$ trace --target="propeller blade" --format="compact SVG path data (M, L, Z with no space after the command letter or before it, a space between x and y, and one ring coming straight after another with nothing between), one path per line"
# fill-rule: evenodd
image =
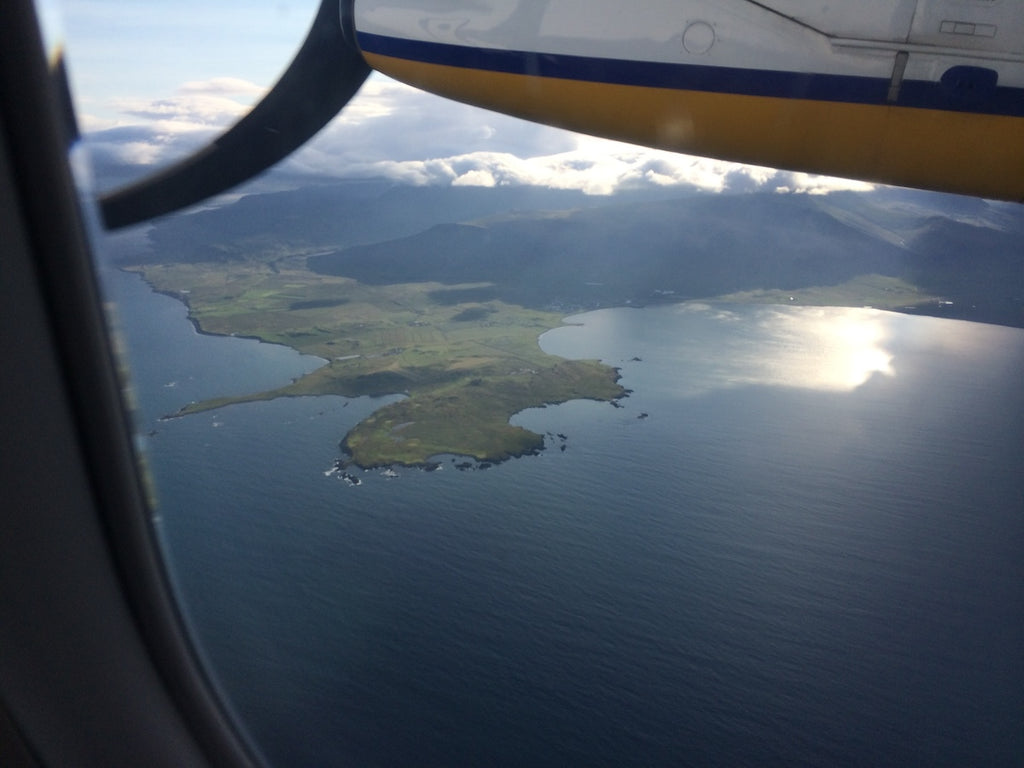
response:
M268 94L243 118L209 145L169 168L102 196L99 201L102 218L107 229L117 229L184 208L228 189L260 173L299 147L331 120L355 94L371 71L354 44L347 39L342 28L338 0L322 0L317 15L303 44L286 71Z

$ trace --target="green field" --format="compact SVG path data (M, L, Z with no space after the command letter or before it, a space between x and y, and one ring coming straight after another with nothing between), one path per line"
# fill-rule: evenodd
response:
M427 283L367 286L350 279L311 274L298 259L272 264L245 262L148 265L141 270L155 289L179 297L189 305L191 317L204 332L257 338L325 358L329 364L279 389L218 398L188 405L179 412L184 415L242 402L288 396L335 394L347 396L405 394L407 398L380 409L346 435L342 444L355 464L365 468L395 464L420 465L439 452L466 455L479 460L496 461L536 451L544 445L542 436L508 424L511 415L526 408L582 398L610 400L623 396L616 370L595 361L574 361L545 354L538 345L538 335L561 324L560 315L492 300L483 302L440 303L432 297L440 289L473 288L473 284L455 286Z
M930 294L899 278L868 273L837 285L801 287L789 290L763 289L733 293L715 297L717 301L740 303L782 304L812 306L869 306L879 309L902 310L937 304L941 297Z

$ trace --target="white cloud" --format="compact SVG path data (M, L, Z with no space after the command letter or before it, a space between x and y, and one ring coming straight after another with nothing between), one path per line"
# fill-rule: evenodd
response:
M365 161L346 156L326 156L320 152L298 157L289 163L292 169L304 173L318 173L343 177L383 176L421 185L450 183L467 186L531 185L562 189L577 189L593 195L608 195L620 190L647 187L683 186L713 192L731 191L738 192L766 189L782 193L825 194L832 191L849 189L860 190L870 189L871 185L861 182L800 174L634 147L608 142L601 146L588 138L586 147L560 153L522 157L506 152L481 151L425 160L393 160Z
M189 81L182 84L177 90L182 94L214 94L227 96L245 94L257 98L261 97L267 90L266 88L241 78L233 77L219 77L201 81Z
M497 182L492 173L486 170L478 169L468 171L452 181L452 186L497 187Z
M350 102L334 122L343 125L356 125L370 119L389 116L399 109L403 98L408 99L414 98L418 91L411 87L396 81L380 77L370 77L363 85L357 98Z
M238 120L267 90L257 84L237 78L215 78L210 80L185 82L171 97L153 100L137 99L114 99L104 106L117 116L99 118L86 112L78 116L94 166L101 172L113 168L141 166L133 175L139 176L184 157L214 139L218 134Z
M149 125L159 133L181 133L227 127L244 115L266 90L256 84L235 78L217 78L204 82L195 81L184 83L172 97L154 100L134 99L114 99L109 104L123 117L119 123Z
M874 185L867 182L829 177L797 172L777 171L775 175L777 184L785 183L788 191L815 195L819 195L841 190L866 191L873 189ZM778 191L784 191L781 185Z
M470 186L529 185L581 190L593 195L606 195L625 188L682 186L714 192L765 189L788 193L822 194L839 189L869 189L872 185L677 154L567 132L448 101L378 75L372 75L354 101L309 144L283 163L281 169L291 176L329 178L381 176L416 185L449 184ZM177 160L212 139L217 133L235 122L266 89L237 77L185 82L171 98L147 101L135 99L112 102L119 115L118 121L83 119L93 150L106 162L155 166Z

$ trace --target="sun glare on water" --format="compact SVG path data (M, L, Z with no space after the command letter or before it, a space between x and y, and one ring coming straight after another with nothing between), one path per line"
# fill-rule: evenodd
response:
M741 314L726 307L691 302L680 306L682 312L713 313L714 320L736 330L722 338L712 358L695 378L687 382L690 394L725 387L752 386L777 386L833 391L851 391L864 384L874 375L894 376L893 355L885 346L890 338L891 313L865 308L821 307L761 307L753 321L741 320ZM755 322L756 333L749 333L747 322Z
M886 325L886 314L878 310L849 308L808 308L792 314L780 314L775 319L780 333L787 341L798 345L791 356L783 353L782 358L786 366L778 372L781 384L830 391L849 391L864 385L874 374L895 375L892 365L893 355L884 347L889 335Z

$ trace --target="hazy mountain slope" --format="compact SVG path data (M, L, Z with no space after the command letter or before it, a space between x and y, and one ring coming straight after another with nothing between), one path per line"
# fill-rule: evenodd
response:
M943 293L954 301L946 310L947 315L982 321L1024 326L1024 232L1019 228L1001 229L937 217L931 219L917 232L908 245L915 255L909 279L926 290Z
M209 261L257 256L282 250L337 248L411 235L439 223L471 220L519 209L542 210L586 207L610 203L610 198L588 196L575 190L552 190L529 187L413 187L372 179L311 186L280 192L249 195L222 207L173 216L158 221L150 234L154 260ZM637 197L651 198L652 193L636 193Z
M546 306L556 301L587 306L650 301L671 291L678 297L700 297L759 287L792 288L839 283L865 273L903 274L908 271L907 251L850 226L821 210L814 198L761 194L736 196L705 196L643 204L629 203L555 215L522 216L473 224L443 224L411 237L348 249L308 259L313 271L351 277L370 284L423 281L495 283L497 296L529 306Z

